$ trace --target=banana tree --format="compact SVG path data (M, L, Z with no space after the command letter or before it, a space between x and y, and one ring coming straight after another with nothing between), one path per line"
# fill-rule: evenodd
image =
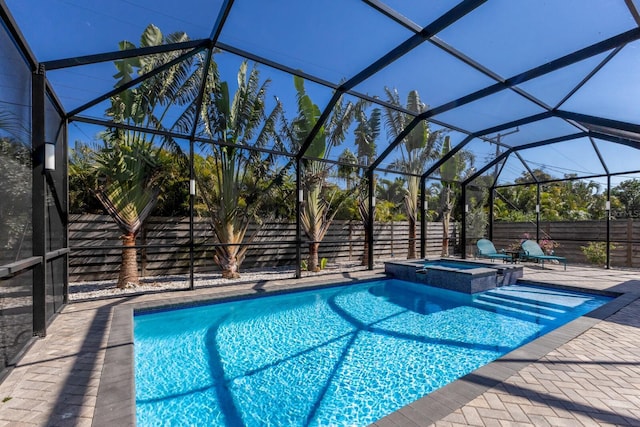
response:
M393 168L405 174L407 185L404 201L404 206L409 222L409 228L408 259L416 258L416 231L418 207L419 181L419 175L423 173L428 161L436 159L439 153L440 133L431 131L428 122L422 121L399 143L400 157L391 164ZM385 122L389 140L395 140L414 117L394 109L385 108ZM421 100L418 92L414 90L408 94L405 108L418 114L426 110L427 106ZM402 107L398 92L385 87L388 101L392 104Z
M224 278L239 278L239 270L248 248L244 243L249 224L253 220L258 220L256 212L268 193L264 191L264 183L270 178L275 166L274 155L265 155L238 147L239 145L263 147L270 141L279 142L276 126L282 112L282 107L279 100L267 115L265 100L270 80L260 82L259 70L254 66L249 72L246 60L241 65L237 75L238 88L231 100L227 82L220 81L215 68L211 67L208 73L206 94L201 113L201 131L213 142L200 144L207 157L196 169L200 197L204 202L214 234L221 245L215 247L214 261L220 266Z
M137 235L156 204L161 190L161 165L160 154L165 146L177 149L177 144L165 136L159 145L155 143L156 135L147 133L144 129L171 129L163 123L172 106L193 104L197 93L197 83L200 79L199 71L193 67L193 60L186 60L145 80L137 86L124 90L110 99L111 104L105 113L115 122L135 126L139 130L131 130L114 127L103 133L104 146L96 153L96 169L101 184L95 191L96 197L123 232L122 264L117 284L119 288L138 285L139 281L135 243ZM168 52L142 57L137 57L114 61L118 72L114 76L117 80L115 87L119 87L135 78L135 74L142 75L176 58L180 52ZM176 33L165 36L155 25L149 25L141 36L140 47L149 47L169 43L176 43L189 40L185 33ZM123 40L119 46L122 51L135 48L132 43Z
M328 175L328 165L321 161L317 160L303 159L303 176L304 204L301 214L301 224L309 240L309 252L307 264L308 271L319 272L318 254L320 243L324 238L341 204L346 199L339 195L335 188L328 186L326 182ZM326 122L320 129L306 151L305 156L310 158L319 159L326 158L334 147L338 146L345 140L346 132L353 120L354 114L354 107L352 103L340 100L335 106ZM298 115L287 128L289 140L296 151L300 148L321 115L319 107L314 103L306 92L303 79L294 75L294 83L297 93Z

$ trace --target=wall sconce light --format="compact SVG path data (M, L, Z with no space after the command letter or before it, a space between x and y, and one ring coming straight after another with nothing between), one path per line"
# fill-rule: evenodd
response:
M468 213L469 211L469 205L467 204L465 204L465 208L463 209L465 209L465 213Z
M535 211L536 213L540 213L540 205L537 204L535 207Z
M55 171L56 162L55 159L55 144L47 142L45 142L45 147L44 154L45 152L44 165L44 170Z
M374 197L376 196L372 197L371 202L373 207L377 206L376 205L376 197Z
M298 199L299 201L303 201L304 197L304 190L302 189L300 189L298 193Z
M605 203L605 209L606 211L610 211L611 209L611 203L608 199Z
M191 196L195 196L196 194L196 181L193 179L191 179L189 184L189 193Z

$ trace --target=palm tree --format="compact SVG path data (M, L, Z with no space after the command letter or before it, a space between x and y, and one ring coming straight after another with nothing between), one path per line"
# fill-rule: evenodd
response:
M319 271L318 254L319 246L325 235L340 205L344 200L335 189L326 185L326 179L328 175L328 167L326 163L316 160L303 159L303 176L304 204L301 215L301 223L306 235L310 239L307 267L309 271ZM320 159L328 157L332 148L340 145L345 138L347 130L352 122L354 114L354 105L349 102L345 103L341 100L335 106L330 117L317 133L305 154L309 157ZM304 87L304 79L294 75L294 84L297 92L298 114L291 124L286 126L290 142L296 151L300 148L321 114L319 107L312 102Z
M116 140L105 140L105 147L96 153L95 157L98 175L102 181L95 193L98 199L123 232L121 238L123 242L122 261L117 286L121 288L138 285L139 281L137 262L136 237L156 204L160 189L158 182L161 166L157 159L157 151L151 143L139 137L133 137Z
M402 141L399 145L400 157L392 163L392 167L406 174L407 187L404 200L405 208L409 221L409 232L408 259L416 258L416 228L418 208L419 175L424 172L424 168L428 161L437 158L440 139L440 132L431 132L428 122L420 121ZM390 108L385 108L385 122L389 139L394 141L413 118L406 114ZM418 114L426 110L427 106L421 101L418 92L414 90L408 94L406 108ZM397 91L384 88L389 102L400 107L402 105Z
M443 231L442 249L441 256L448 256L449 252L449 231L451 218L455 204L455 198L451 198L454 194L454 181L458 181L472 174L474 170L473 165L475 159L473 154L465 150L460 150L444 163L440 166L440 174L442 186L441 197L441 203ZM442 146L441 157L447 156L451 148L450 141L450 137L446 135Z
M155 205L160 191L160 176L161 164L159 157L164 144L168 143L171 148L177 148L177 144L165 137L160 145L153 144L156 136L145 133L144 128L164 129L163 120L173 105L188 105L196 99L197 83L200 79L198 70L193 71L192 60L186 60L145 80L138 86L124 90L111 98L111 105L105 113L115 122L136 126L141 130L127 130L116 127L107 130L103 136L104 146L96 155L96 165L100 183L95 195L123 232L122 264L117 284L119 288L138 285L139 281L135 244L136 237ZM180 56L178 51L114 61L119 72L114 76L117 80L116 88L132 80L134 73L142 75ZM140 47L148 47L168 43L176 43L189 40L185 33L174 33L165 37L157 27L149 25L142 34ZM135 48L132 43L124 41L120 43L120 50Z
M275 129L283 108L278 100L269 114L265 114L265 101L269 80L260 83L259 72L255 65L249 73L246 60L241 65L237 75L238 88L231 100L227 82L221 82L214 67L209 69L207 95L203 101L201 116L202 132L214 142L201 144L207 155L197 173L200 194L206 206L214 233L221 245L215 247L214 261L220 266L224 278L239 278L239 269L248 247L242 245L249 225L261 203L267 195L262 185L267 179L274 166L274 155L261 156L258 152L236 147L250 144L256 147L264 147L269 140L278 139Z
M376 141L380 134L381 123L381 112L379 108L374 108L368 116L365 110L369 103L363 101L356 104L356 117L357 125L355 131L355 143L357 147L357 161L361 164L369 166L372 163L376 154ZM358 204L358 212L364 229L367 230L370 224L375 221L375 208L370 212L368 201L369 186L367 176L360 176ZM362 260L362 265L368 265L369 261L369 240L365 238L364 245L364 252ZM374 181L373 188L376 189L375 176Z
M357 179L358 175L358 170L357 168L358 160L355 155L347 147L341 154L338 159L339 163L337 173L338 177L345 181L347 190L352 190L354 183Z

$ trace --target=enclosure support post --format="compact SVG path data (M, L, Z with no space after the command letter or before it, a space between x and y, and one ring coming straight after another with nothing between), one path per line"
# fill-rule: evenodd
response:
M46 336L46 257L46 208L45 204L46 196L45 191L46 187L45 164L45 135L46 83L45 70L43 65L39 65L38 69L32 74L32 149L34 154L32 172L32 215L33 255L41 258L40 263L34 266L33 273L33 334L42 337Z
M611 210L610 198L611 180L611 176L607 174L607 182L606 205L606 210L605 208L606 216L606 259L605 268L610 270L610 232Z
M421 176L420 183L420 228L420 256L423 260L426 256L426 216L427 212L426 205L426 178Z
M375 194L374 169L367 169L368 189L368 199L369 217L367 222L366 237L368 244L367 251L368 249L368 269L373 271L374 265L374 241L373 237L374 233L375 213Z
M189 144L190 148L189 157L190 176L189 187L189 230L189 256L190 260L189 267L189 289L193 291L195 286L194 281L194 263L195 259L194 246L194 217L195 195L195 182L194 159L194 140L190 138Z
M495 188L491 186L489 196L489 222L488 227L489 225L488 236L489 240L493 241L494 225L494 212L495 192Z
M301 278L301 261L302 263L301 255L302 257L301 250L302 239L301 232L301 206L303 202L303 194L301 194L303 191L301 180L301 171L302 161L299 159L297 159L296 164L296 273L295 278Z
M468 207L466 195L466 189L467 189L466 185L462 185L461 192L461 198L463 206L462 207L462 216L460 235L462 251L462 259L467 259L466 252L467 247L466 240L466 224Z
M540 202L541 198L540 193L540 185L538 182L536 185L536 191L537 189L536 196L536 242L540 243L540 223L541 211Z

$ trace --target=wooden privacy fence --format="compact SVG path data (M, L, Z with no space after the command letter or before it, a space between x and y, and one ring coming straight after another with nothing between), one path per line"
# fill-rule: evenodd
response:
M69 242L71 250L69 261L69 281L77 281L111 279L117 277L121 261L121 233L111 218L105 215L70 215ZM143 247L138 250L139 267L143 276L153 276L188 273L190 264L189 243L189 218L151 217L138 237L137 244ZM252 236L250 247L242 264L242 270L283 266L296 266L296 234L295 223L264 223L259 229L255 224L251 226L246 236ZM360 221L334 221L320 246L319 257L328 259L329 263L358 262L363 258L365 233ZM406 259L408 251L408 222L377 222L374 229L374 252L376 260L393 258ZM194 272L205 273L219 270L213 260L215 239L207 219L196 218L194 224ZM442 237L442 223L427 223L427 256L440 256ZM301 248L303 260L308 255L308 246L304 243ZM420 227L418 223L416 238L420 237ZM415 247L419 255L419 239ZM303 242L307 238L303 232Z
M606 242L606 220L599 221L562 221L540 223L540 239L550 238L560 245L554 250L557 255L566 257L569 263L590 264L581 248L592 242ZM610 240L615 247L610 254L612 267L640 268L640 221L629 219L610 220ZM493 241L497 249L505 248L511 244L520 241L524 233L528 233L531 239L536 240L536 224L525 223L495 222L494 227ZM467 253L473 253L474 241L467 246Z

